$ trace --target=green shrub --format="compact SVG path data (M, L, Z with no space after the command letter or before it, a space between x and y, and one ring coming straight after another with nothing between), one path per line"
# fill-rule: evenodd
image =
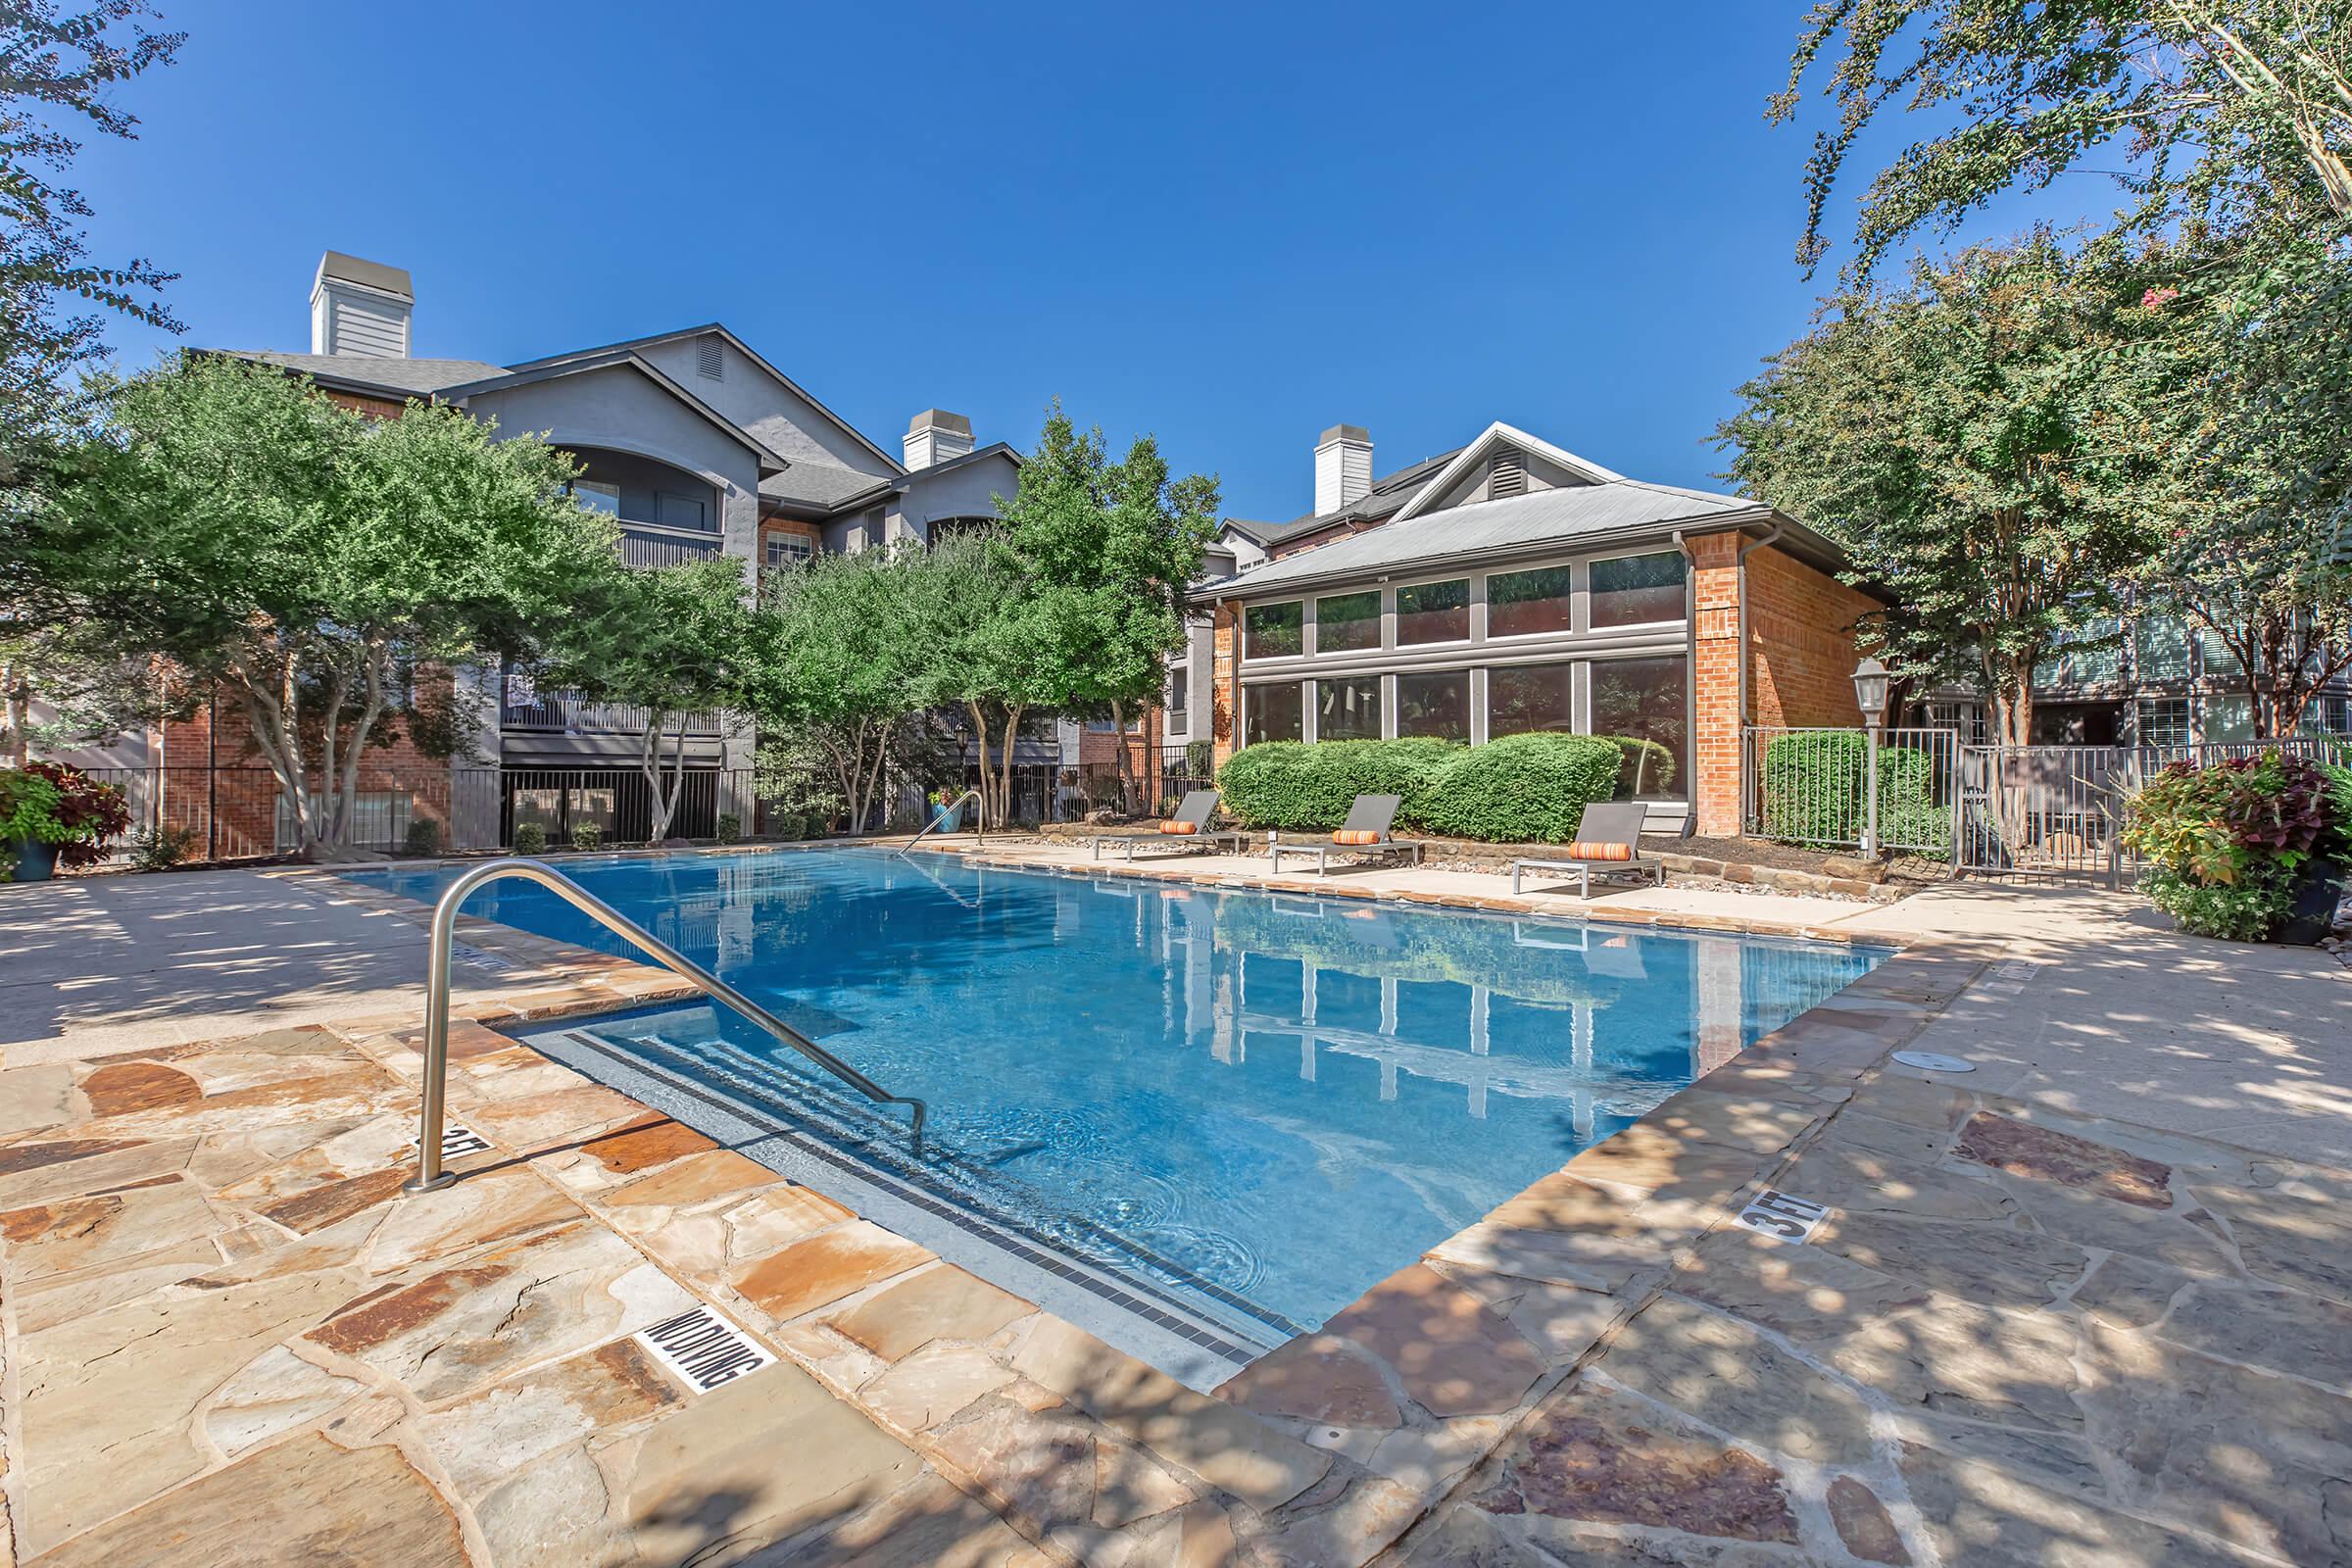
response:
M1394 794L1402 798L1399 820L1419 821L1420 803L1441 768L1463 751L1457 744L1421 737L1387 741L1358 740L1316 743L1265 742L1245 748L1228 760L1217 779L1223 808L1248 826L1298 830L1331 829L1340 825L1358 794Z
M158 872L170 870L194 858L198 836L192 828L163 821L154 826L140 828L132 837L134 868L142 872Z
M2324 853L2346 829L2336 812L2337 782L2324 766L2272 750L2258 758L2228 759L2203 767L2185 762L2167 767L2133 797L2122 842L2145 860L2141 889L2185 931L2230 940L2262 940L2283 921L2291 909L2307 861Z
M416 818L412 820L406 831L404 842L405 854L420 857L430 857L439 854L441 843L441 825L431 818Z
M1784 735L1767 746L1761 768L1762 830L1765 837L1798 843L1856 842L1867 824L1868 745L1861 731L1824 730ZM1879 754L1879 834L1882 845L1943 846L1951 841L1950 809L1934 804L1935 766L1931 753L1910 748L1882 745Z
M603 840L603 829L595 823L584 822L573 825L568 838L573 851L586 852L595 851L601 847Z
M547 847L548 835L545 825L535 820L516 825L513 837L515 854L526 856L536 856L544 853Z
M740 841L742 834L741 818L734 812L722 812L717 815L715 837L719 844L733 844Z
M1625 753L1616 741L1595 736L1539 733L1514 736L1458 752L1447 760L1429 782L1415 816L1422 825L1441 834L1501 842L1559 842L1573 837L1586 805L1613 798Z

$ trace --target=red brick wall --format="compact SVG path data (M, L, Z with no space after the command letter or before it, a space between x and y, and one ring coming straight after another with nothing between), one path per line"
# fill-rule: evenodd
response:
M1292 539L1269 551L1269 559L1279 560L1349 535L1365 531L1380 524L1370 521L1357 520L1344 523L1337 523Z
M1751 662L1752 722L1762 726L1855 726L1861 721L1850 679L1858 659L1854 629L1878 606L1875 600L1774 547L1753 551L1747 562Z
M1694 787L1692 795L1699 833L1710 836L1737 836L1740 822L1741 702L1740 698L1738 533L1704 535L1689 541L1695 620L1693 645L1691 737Z
M394 418L400 417L405 409L405 404L387 399L341 391L321 389L329 400L343 407L371 417Z
M1218 768L1232 756L1238 745L1235 712L1238 688L1237 649L1240 608L1229 603L1217 606L1212 622L1212 679L1209 708L1213 761Z
M767 540L772 535L796 535L810 540L813 548L820 553L823 549L822 530L818 524L779 517L769 517L761 521L755 560L758 568L762 572L766 571Z

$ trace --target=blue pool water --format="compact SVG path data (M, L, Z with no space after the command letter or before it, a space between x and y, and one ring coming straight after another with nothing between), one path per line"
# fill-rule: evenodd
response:
M949 858L827 850L564 862L581 883L898 1094L925 1097L932 1110L927 1161L939 1186L1098 1263L1191 1290L1265 1342L1318 1324L1372 1284L1635 1118L1714 1063L1868 971L1884 954L1866 949L1592 928L1581 924L972 867ZM682 1006L593 1026L602 1042L739 1101L757 1101L844 1144L904 1157L904 1112L874 1112L760 1032L707 1006ZM474 895L467 912L611 953L630 950L546 891L512 881ZM449 875L421 869L354 873L429 902Z

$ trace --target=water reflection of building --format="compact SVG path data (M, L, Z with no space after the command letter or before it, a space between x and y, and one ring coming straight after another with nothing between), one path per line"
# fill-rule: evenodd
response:
M1638 1116L1663 1095L1618 1082L1593 1063L1602 1015L1620 1003L1654 1009L1672 1001L1643 955L1673 958L1659 969L1688 976L1690 1041L1688 1065L1658 1078L1696 1077L1731 1059L1742 1048L1748 994L1748 948L1733 938L1661 937L1530 921L1422 919L1401 934L1391 912L1291 897L1257 901L1118 884L1114 890L1135 898L1136 946L1161 960L1163 1023L1189 1041L1203 1041L1212 1059L1235 1066L1245 1061L1253 1037L1282 1039L1297 1050L1300 1079L1318 1081L1320 1057L1332 1054L1376 1063L1380 1101L1396 1099L1400 1074L1460 1087L1468 1115L1484 1120L1493 1096L1564 1102L1579 1141L1592 1140L1595 1115ZM1570 1034L1564 1066L1494 1053L1496 1004L1556 1009ZM1406 987L1422 993L1437 984L1460 993L1459 1032L1442 1042L1404 1023ZM1324 993L1340 976L1377 984L1378 1017L1373 1027L1333 1015ZM1297 964L1296 974L1263 972L1266 963Z

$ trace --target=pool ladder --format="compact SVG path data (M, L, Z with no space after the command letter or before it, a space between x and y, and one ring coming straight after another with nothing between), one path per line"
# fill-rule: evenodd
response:
M977 788L968 790L941 809L939 813L898 852L902 857L907 854L926 836L939 829L940 825L967 800L982 808L982 818L976 819L975 842L983 848L985 842L984 804L980 800Z
M919 1156L928 1109L922 1099L893 1095L714 975L667 946L552 866L533 858L508 858L487 862L464 873L439 897L432 916L428 949L427 1014L417 1173L402 1185L407 1193L441 1190L459 1178L442 1166L452 955L459 906L474 890L493 881L518 877L549 889L716 1001L723 1003L872 1102L910 1107L913 1145Z

